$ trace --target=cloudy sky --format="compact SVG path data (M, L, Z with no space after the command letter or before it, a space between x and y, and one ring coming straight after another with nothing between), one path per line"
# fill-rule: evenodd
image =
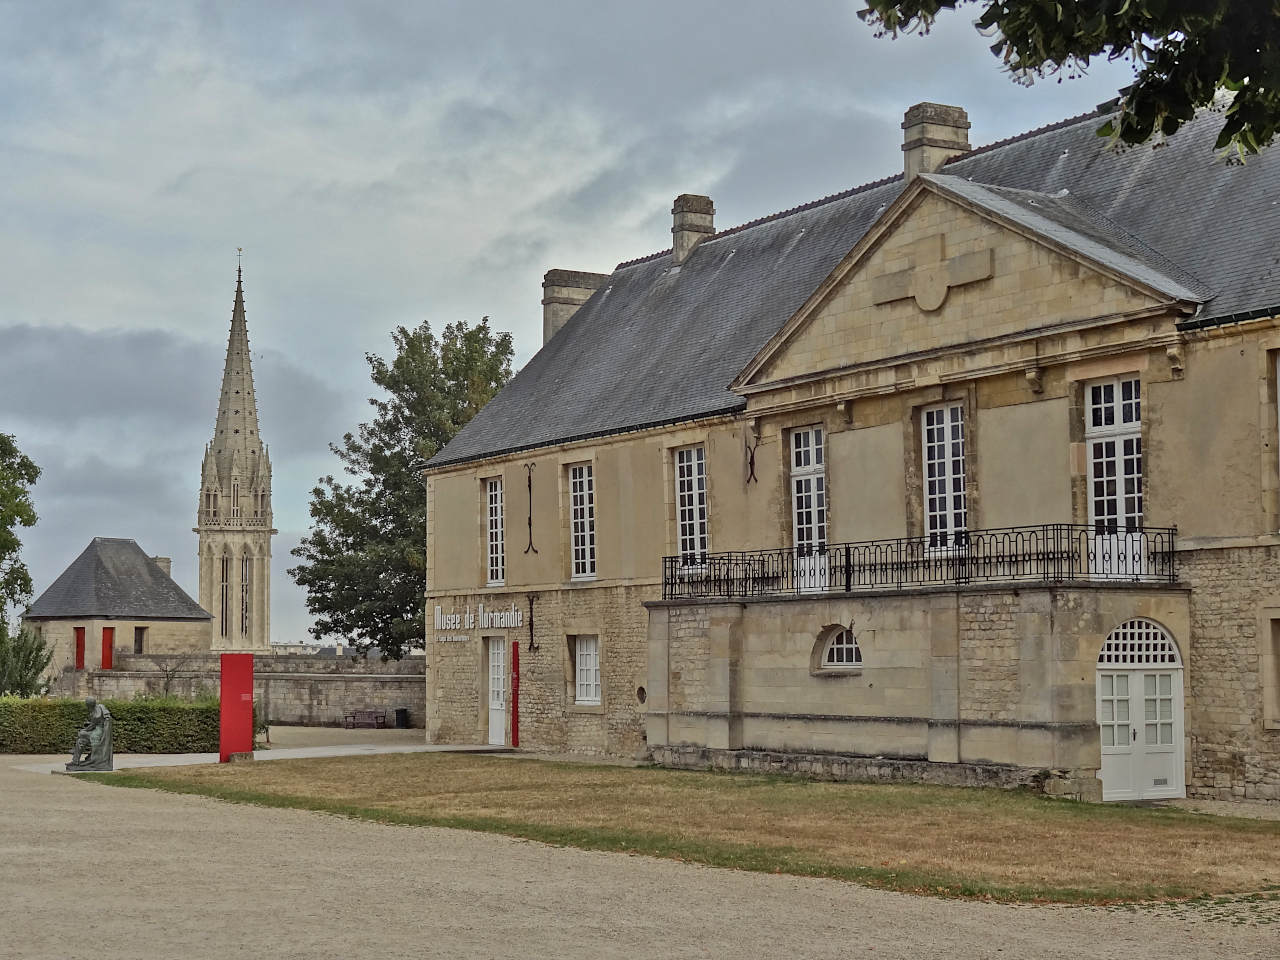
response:
M0 2L0 424L45 471L34 493L41 522L25 534L25 556L40 592L94 536L132 537L150 552L172 556L177 581L195 594L195 511L202 447L211 435L233 291L236 247L243 247L247 306L263 436L272 449L276 521L272 627L275 641L300 640L309 624L302 594L284 572L308 523L307 498L316 478L338 468L326 445L369 416L366 352L386 353L395 325L490 318L496 328L513 331L521 364L540 346L540 276L550 267L608 272L615 263L670 246L670 201L682 191L712 195L723 228L899 171L902 111L931 99L968 108L977 145L1090 109L1130 80L1127 66L1098 64L1085 79L1016 87L1001 70L965 13L953 15L926 38L879 39L855 16L861 2L565 2L34 3Z

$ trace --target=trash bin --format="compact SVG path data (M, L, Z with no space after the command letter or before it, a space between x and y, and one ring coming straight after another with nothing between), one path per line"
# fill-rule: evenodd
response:
M407 729L410 727L409 716L409 710L406 708L397 708L394 710L395 718L395 727L399 729Z

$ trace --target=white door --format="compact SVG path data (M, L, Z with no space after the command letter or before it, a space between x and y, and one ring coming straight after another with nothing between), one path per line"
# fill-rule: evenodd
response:
M792 458L793 542L795 557L795 589L801 592L821 592L828 586L829 560L827 549L827 516L824 455L824 434L821 426L792 430Z
M964 407L963 403L950 403L922 410L922 423L924 500L928 545L931 551L963 550L967 543L967 506Z
M1185 797L1183 746L1183 672L1177 651L1168 635L1154 621L1130 620L1111 634L1099 657L1097 680L1097 706L1101 743L1101 776L1104 801L1160 799Z
M488 744L493 745L506 745L506 702L507 680L505 638L499 637L487 638L488 674Z
M1098 579L1141 579L1151 575L1143 532L1143 458L1141 428L1141 383L1135 376L1092 383L1088 388L1088 411L1085 430L1089 459L1089 492L1090 522L1094 529L1089 546L1088 566L1091 577Z

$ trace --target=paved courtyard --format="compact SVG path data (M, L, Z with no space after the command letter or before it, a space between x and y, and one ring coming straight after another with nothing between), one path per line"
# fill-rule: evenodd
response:
M255 958L562 957L566 958L653 957L1122 958L1233 957L1274 959L1280 952L1280 930L1274 906L1181 907L1128 910L1045 908L936 900L877 892L838 882L741 873L637 857L562 849L495 836L437 829L382 826L315 813L232 805L206 799L116 788L16 768L29 758L0 756L0 958Z

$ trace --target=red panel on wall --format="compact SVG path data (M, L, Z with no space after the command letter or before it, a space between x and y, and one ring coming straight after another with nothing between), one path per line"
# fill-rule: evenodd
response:
M115 627L102 627L101 669L105 670L109 670L113 668L113 656Z
M75 670L83 670L85 667L85 636L86 628L82 627L74 627L75 643Z
M220 706L220 762L225 763L229 761L231 754L249 752L253 750L253 695L254 655L250 653L225 653L221 655Z

